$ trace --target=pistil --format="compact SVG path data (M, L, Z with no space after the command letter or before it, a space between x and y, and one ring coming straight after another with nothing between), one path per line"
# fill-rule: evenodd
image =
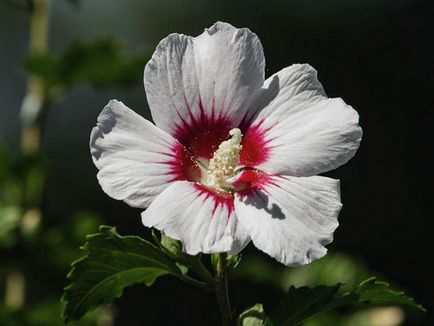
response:
M240 157L242 134L239 128L234 128L229 133L231 138L222 142L214 153L212 158L209 163L206 176L204 182L205 185L212 188L220 189L224 189L228 188L227 179L233 176L236 168L239 163Z

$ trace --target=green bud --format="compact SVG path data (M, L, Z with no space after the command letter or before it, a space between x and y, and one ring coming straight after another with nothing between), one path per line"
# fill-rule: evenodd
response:
M226 265L228 270L232 270L236 268L239 264L241 260L241 255L228 255L227 258ZM215 269L217 267L219 259L220 259L219 253L215 253L211 255L211 262Z
M227 266L229 270L233 270L234 269L238 266L241 261L242 257L241 255L229 255L227 258Z
M271 325L271 323L269 319L266 315L263 308L262 304L257 304L252 307L249 308L239 315L237 322L237 326L266 326Z
M182 262L186 262L188 261L188 257L182 250L182 243L178 240L173 239L168 236L164 233L162 231L161 235L161 239L160 243L163 248L174 258L178 261Z

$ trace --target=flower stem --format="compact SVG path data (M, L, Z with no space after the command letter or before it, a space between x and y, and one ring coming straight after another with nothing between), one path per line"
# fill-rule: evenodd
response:
M212 287L215 283L215 281L212 275L209 271L203 264L201 260L201 255L196 255L198 256L193 257L190 267L196 274L200 276L202 280Z
M232 317L228 290L227 267L227 253L220 253L216 269L215 280L216 281L215 290L216 294L223 326L232 326Z

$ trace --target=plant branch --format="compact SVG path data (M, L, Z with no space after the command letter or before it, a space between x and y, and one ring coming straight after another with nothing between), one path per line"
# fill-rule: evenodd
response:
M216 281L215 290L219 307L223 326L232 326L232 316L230 303L228 290L227 267L227 253L220 253L216 269L215 280Z
M204 281L211 286L215 285L215 281L209 270L204 266L201 260L201 255L198 255L194 257L193 258L190 265L191 270L193 270L197 275L201 277L203 281Z
M203 289L207 291L212 291L212 287L210 287L207 283L203 282L200 281L187 275L174 275L180 279L180 280L198 287Z

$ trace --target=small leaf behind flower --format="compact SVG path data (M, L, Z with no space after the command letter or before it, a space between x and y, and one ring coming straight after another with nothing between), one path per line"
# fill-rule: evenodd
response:
M183 252L182 248L182 244L179 240L173 239L168 236L164 233L162 231L161 236L161 246L166 250L175 258L180 261L184 262L188 262L188 256Z
M160 244L163 250L165 250L167 255L173 259L177 263L175 263L183 274L187 274L189 270L188 266L189 264L189 256L182 251L182 244L179 240L173 239L168 236L162 232L161 235L161 239Z
M392 289L388 283L377 280L374 276L364 281L354 290L344 295L336 295L342 284L331 286L318 286L313 288L305 287L298 288L290 287L282 300L271 310L270 318L272 325L298 325L307 319L319 314L342 306L359 304L380 305L397 305L410 307L418 310L425 311L424 308L402 292Z
M83 249L87 255L73 263L73 267L68 277L71 281L70 285L66 287L63 297L65 304L63 315L65 322L71 319L77 319L100 304L112 303L115 299L121 296L125 287L141 283L149 286L153 284L158 277L167 274L180 275L180 270L161 250L149 242L137 236L119 236L114 227L102 226L99 233L89 236Z

